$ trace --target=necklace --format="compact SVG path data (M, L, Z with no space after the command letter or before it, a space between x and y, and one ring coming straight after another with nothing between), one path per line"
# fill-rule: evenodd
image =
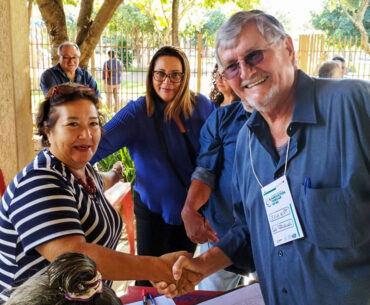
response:
M96 191L96 187L94 182L87 169L85 168L86 181L87 183L84 182L83 179L76 174L72 171L71 171L72 173L75 177L80 185L82 185L89 195L94 195Z

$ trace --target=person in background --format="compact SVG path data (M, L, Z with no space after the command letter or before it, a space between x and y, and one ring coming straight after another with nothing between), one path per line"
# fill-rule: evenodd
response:
M217 64L216 64L213 71L212 72L212 88L211 92L209 96L211 101L215 103L216 107L225 106L230 104L236 101L240 101L240 98L236 95L222 75L222 71L219 69Z
M318 75L321 78L342 78L342 72L341 67L338 61L330 60L331 61L326 61L321 64L319 68Z
M341 78L343 78L347 75L347 71L346 62L344 58L345 57L340 56L336 56L332 58L333 61L337 61L340 65L342 73L341 76Z
M204 276L231 265L241 268L250 264L251 248L265 305L290 304L309 305L314 304L337 305L368 304L370 299L370 135L369 131L370 111L370 81L343 79L339 80L312 78L298 69L293 42L279 21L270 15L258 10L237 12L218 30L216 38L216 56L226 78L233 89L241 98L255 109L245 125L240 130L236 146L233 175L234 190L241 200L234 202L235 224L217 244L208 251L193 259L181 257L173 266L174 278L180 277L182 268L196 270Z
M113 95L115 103L114 105L115 113L119 112L120 100L120 94L119 96L121 82L122 62L115 57L115 52L112 50L107 52L109 59L104 63L103 70L102 79L103 79L105 94L106 92L107 105L110 111L112 111L112 95Z
M209 97L219 108L213 112L202 127L200 141L201 148L197 160L197 166L192 175L192 182L181 214L188 237L195 243L200 243L200 253L204 253L222 237L232 225L234 221L232 209L232 172L236 141L239 130L244 124L252 111L251 107L244 108L244 104L240 102L240 98L235 94L224 77L217 63L212 73L212 80L213 88ZM241 280L241 275L236 272L248 273L255 270L253 265L249 269L232 272L222 270L204 279L197 287L201 290L207 290L224 291L235 288Z
M136 176L134 188L134 210L136 218L137 246L138 255L148 255L159 256L165 253L181 250L195 252L196 245L187 237L181 217L181 211L183 207L190 182L191 175L195 167L196 157L199 151L199 134L202 126L214 108L214 104L201 94L196 94L189 90L190 69L188 60L184 52L177 47L166 46L159 49L154 55L149 65L146 83L146 95L135 101L131 101L114 116L104 127L105 133L91 162L98 161L126 146L134 162L136 170ZM140 281L136 285L149 286L148 282Z
M4 305L78 305L121 305L122 303L113 290L107 284L103 283L101 274L97 269L96 265L89 256L79 253L65 253L56 258L47 268L43 273L37 274L30 278L20 286L13 291L9 300Z
M4 291L20 285L30 277L45 270L51 261L66 252L76 252L89 255L96 263L103 278L108 283L113 280L141 280L146 279L156 282L164 278L172 282L171 265L179 253L173 253L158 257L149 256L141 257L120 252L114 250L119 242L122 231L122 221L120 216L104 196L104 191L116 183L122 176L122 163L117 162L110 172L99 174L89 163L97 148L101 137L100 115L98 110L99 100L93 89L74 83L66 83L51 88L40 106L37 118L38 133L42 136L42 143L45 149L39 152L32 162L17 174L4 193L0 207L0 253L0 300L7 301L8 295Z
M40 80L40 86L45 96L47 94L50 88L56 85L68 82L74 82L92 88L99 97L101 97L95 80L91 74L86 70L80 67L79 66L79 59L81 54L79 48L76 43L71 42L65 42L58 46L57 54L58 64L48 69L42 73Z
M201 131L200 141L201 147L197 160L197 166L192 175L192 182L181 214L183 219L188 237L195 243L200 243L200 254L204 253L224 236L234 223L232 200L232 172L237 138L239 131L249 117L252 109L241 102L235 102L229 105L216 109L206 121ZM242 270L234 268L233 272L222 270L204 279L198 286L200 290L226 291L236 287L241 279L240 273L247 274L255 271L252 263Z

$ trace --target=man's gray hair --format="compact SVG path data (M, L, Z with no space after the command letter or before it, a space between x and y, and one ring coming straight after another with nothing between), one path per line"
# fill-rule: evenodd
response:
M261 35L265 38L267 42L272 43L277 42L278 40L288 36L282 24L274 17L259 10L253 10L249 11L242 11L235 14L219 28L216 35L216 39L215 54L217 63L222 67L218 53L219 49L224 50L232 48L235 46L237 38L242 31L244 27L247 23L253 22L256 26Z
M58 55L61 56L61 51L63 47L68 45L69 46L73 46L75 48L77 55L78 56L82 55L81 54L80 50L77 44L72 42L66 41L59 45L57 52Z

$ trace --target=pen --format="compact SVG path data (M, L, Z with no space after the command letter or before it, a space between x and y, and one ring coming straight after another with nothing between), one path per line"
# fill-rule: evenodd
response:
M151 302L151 304L156 305L155 301L152 295L150 294L152 293L149 293L149 297Z
M306 196L306 188L311 188L311 182L310 177L306 177L304 183L304 193Z
M145 289L142 289L142 295L143 305L147 305L147 300L146 293Z

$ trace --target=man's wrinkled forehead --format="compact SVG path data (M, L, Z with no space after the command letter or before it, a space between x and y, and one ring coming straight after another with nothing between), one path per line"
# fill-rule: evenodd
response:
M72 45L65 45L61 48L60 53L62 56L65 55L71 55L75 56L77 55L77 51L75 47Z
M238 55L244 55L256 49L257 47L266 43L266 39L260 32L257 27L253 22L249 22L244 26L242 30L237 37L227 44L220 45L217 51L220 61L220 66L224 68L228 64L233 61L235 61Z

